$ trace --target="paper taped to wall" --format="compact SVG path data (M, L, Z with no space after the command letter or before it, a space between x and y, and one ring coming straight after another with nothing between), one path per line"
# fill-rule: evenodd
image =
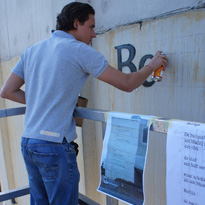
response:
M204 205L205 183L205 124L189 122L177 121L173 121L172 126L168 129L167 142L167 165L166 183L167 201L167 205L180 204L187 205L185 204L198 205Z
M130 204L142 205L144 200L143 187L143 173L145 162L147 146L147 142L149 126L148 120L153 117L135 115L122 113L110 113L108 118L106 131L103 144L103 149L101 161L101 181L98 190L99 191Z

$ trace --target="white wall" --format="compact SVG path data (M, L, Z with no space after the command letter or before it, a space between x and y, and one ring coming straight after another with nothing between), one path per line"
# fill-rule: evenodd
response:
M36 42L49 37L51 29L55 29L56 21L56 17L66 3L72 2L72 0L46 0L42 1L38 0L34 1L30 0L24 1L26 0L8 0L6 1L0 0L0 26L1 30L0 35L0 60L3 61L21 55L24 49ZM122 0L100 0L96 1L92 0L78 0L81 2L86 2L91 4L96 11L96 32L103 32L121 25L131 24L136 22L149 20L160 16L164 16L203 6L205 5L205 0L174 0L170 1L158 0L153 1L147 0L142 1L140 0L130 0L126 1Z
M34 0L5 0L7 1L1 0L0 3L0 30L1 28L0 37L0 60L2 61L9 60L13 57L17 57L23 52L25 48L39 41L49 37L52 29L55 29L56 23L56 16L60 12L64 5L73 1L69 0L43 0L45 1L38 0L32 1Z
M152 0L154 1L148 0L109 0L83 0L80 2L86 2L91 4L95 8L96 12L96 32L103 32L118 26L134 23L140 21L144 21L158 17L162 16L166 16L171 14L175 14L181 12L202 6L205 4L205 0L170 0L172 1L166 0Z

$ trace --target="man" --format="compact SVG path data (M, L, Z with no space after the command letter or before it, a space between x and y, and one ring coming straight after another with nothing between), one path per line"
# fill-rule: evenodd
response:
M42 41L26 49L4 85L1 92L1 97L6 98L21 103L26 104L26 112L21 144L22 152L28 173L31 199L31 205L35 204L39 205L52 204L52 205L67 204L71 205L78 203L78 192L79 174L76 159L76 152L72 141L76 139L75 124L73 117L73 112L75 108L79 93L88 76L91 75L124 91L130 92L141 85L153 71L162 65L166 67L168 58L164 55L160 55L161 51L158 51L151 61L143 68L139 71L133 73L127 74L121 72L109 65L104 56L89 46L92 40L96 35L94 29L95 27L94 10L89 4L74 2L65 6L57 18L57 25L55 30L50 38ZM21 88L25 82L25 93Z

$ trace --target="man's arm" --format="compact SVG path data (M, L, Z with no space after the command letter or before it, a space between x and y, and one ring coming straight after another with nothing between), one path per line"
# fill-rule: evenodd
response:
M17 75L13 73L11 73L3 87L2 86L1 92L0 94L2 98L5 98L19 103L26 104L25 96L25 92L24 91L20 89L24 83L24 80Z
M162 64L163 67L166 67L168 59L167 58L165 55L161 55L159 54L163 51L158 51L155 55L151 60L148 65L144 66L143 68L136 72L128 73L130 74L123 73L112 67L113 66L108 65L107 69L97 78L119 89L127 92L131 92L132 91L144 83L147 78L152 74L152 72L159 68Z

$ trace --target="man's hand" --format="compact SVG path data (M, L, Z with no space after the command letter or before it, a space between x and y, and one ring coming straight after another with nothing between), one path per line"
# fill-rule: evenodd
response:
M166 55L164 54L165 55L160 54L164 52L160 51L157 51L155 55L151 60L148 65L148 66L152 67L153 71L157 70L160 66L163 66L164 70L166 68L168 61L168 59Z

